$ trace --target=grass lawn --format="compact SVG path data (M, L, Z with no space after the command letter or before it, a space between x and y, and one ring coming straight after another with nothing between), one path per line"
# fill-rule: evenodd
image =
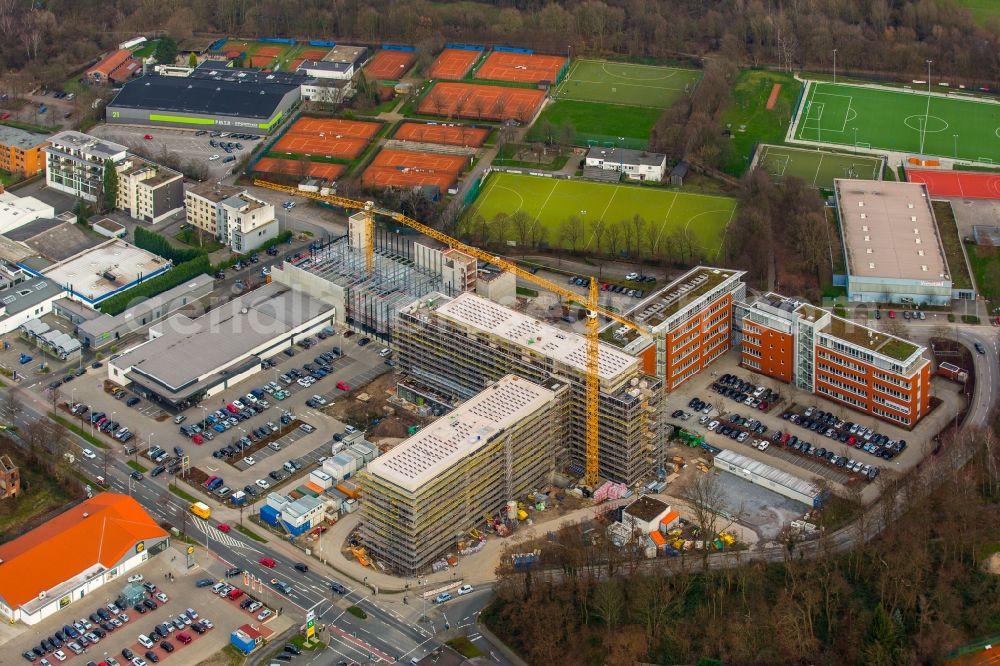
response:
M972 282L967 269L963 254L960 238L951 204L946 201L932 201L935 219L937 223L939 235L941 238L954 288L963 289L972 288Z
M801 140L838 145L891 150L916 155L931 155L1000 164L1000 104L973 97L946 97L936 93L929 96L925 89L887 90L857 85L812 82L799 109L795 137Z
M260 543L267 543L268 540L262 537L248 528L238 524L232 526L240 532L251 539Z
M191 495L173 483L168 485L169 490L177 496L186 501L194 503L199 500Z
M544 155L533 152L531 144L511 144L504 145L492 162L493 165L500 166L518 167L547 170L560 170L570 158L570 152L555 151L549 146Z
M71 499L57 480L53 479L40 468L31 466L26 466L21 458L17 456L17 450L14 445L5 443L4 452L12 456L13 461L20 469L22 492L18 497L0 501L0 534L6 539L15 537L29 521L38 516L65 504Z
M721 246L722 234L735 212L736 202L733 198L685 193L659 188L548 178L506 173L492 173L466 215L482 214L488 220L502 212L510 214L523 209L545 226L547 242L554 246L560 245L559 230L563 220L576 215L588 223L599 219L609 223L617 223L639 214L650 224L660 225L660 238L664 238L676 228L687 228L709 257L715 256ZM580 249L585 249L594 241L589 225Z
M4 170L0 170L0 182L5 186L9 185L17 180L17 177L12 173Z
M606 103L611 104L664 109L670 106L683 95L689 93L701 75L700 71L648 65L580 59L575 61L564 79L556 89L554 96L559 99Z
M485 656L485 653L476 646L465 636L460 636L445 642L463 656L470 659Z
M732 133L732 152L729 160L724 166L725 171L733 175L741 175L747 169L751 148L758 143L781 143L787 130L793 107L802 85L791 75L775 72L752 70L742 70L737 77L732 89L732 103L724 113L723 120ZM778 99L774 108L768 111L766 105L775 84L781 85Z
M1000 298L1000 255L996 247L967 244L966 248L978 291L995 306Z
M345 611L349 613L360 619L366 619L367 615L364 611L356 606L349 606Z
M136 461L132 460L127 460L126 464L133 469L141 473L145 473L149 470L141 464Z
M951 0L954 5L968 9L979 24L982 25L991 17L1000 17L1000 4L995 0Z
M156 48L159 40L152 40L144 43L138 48L133 51L133 55L137 58L145 58L151 56Z
M834 178L852 178L880 180L883 167L883 159L865 155L855 155L821 150L764 144L758 147L756 166L762 168L778 181L788 176L796 176L814 187L832 190Z
M565 100L557 100L545 108L527 135L528 141L540 141L545 139L540 126L546 121L557 127L569 124L575 129L575 145L585 145L589 142L619 144L619 137L625 137L624 147L639 149L647 148L650 132L662 113L662 109L642 107L626 107L606 104Z
M89 431L85 429L76 423L56 413L49 412L50 418L85 440L92 445L103 450L109 446L96 436L92 436Z
M174 235L175 239L187 245L205 250L206 252L211 253L226 247L209 234L202 232L199 237L198 229L186 228Z

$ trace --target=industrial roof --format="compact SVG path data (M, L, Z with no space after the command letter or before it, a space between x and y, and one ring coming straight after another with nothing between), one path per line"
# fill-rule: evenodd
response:
M128 378L141 382L143 376L153 379L157 391L165 394L191 391L201 378L225 369L244 358L254 349L292 330L332 309L333 307L278 282L272 282L247 293L195 319L180 315L173 316L155 326L160 335L126 352L113 362L124 370L133 369Z
M72 130L65 130L54 135L49 138L51 146L45 148L46 152L58 152L63 148L81 151L101 160L118 158L127 152L127 146Z
M312 78L295 72L279 71L265 71L259 68L247 68L227 67L224 62L205 60L196 67L189 77L195 79L208 79L219 81L266 84L270 83L297 86L312 81Z
M636 323L655 328L665 323L674 315L689 306L697 306L700 299L716 288L730 280L735 281L746 273L742 271L702 266L697 266L667 285L626 313L627 317Z
M438 315L512 342L579 371L587 371L587 342L584 336L563 330L469 292L465 292L446 302L435 309ZM602 342L599 348L599 374L602 379L613 380L637 365L638 359Z
M40 593L49 591L72 579L89 575L95 575L112 568L134 552L139 541L167 537L166 533L133 498L121 494L106 492L74 506L21 537L0 546L0 597L13 609L39 598Z
M109 108L129 108L173 112L182 112L270 119L276 112L285 95L298 88L298 84L204 78L148 75L125 84L110 104Z
M821 491L815 484L761 462L727 449L722 449L717 458L770 481L795 491L808 497L817 497Z
M629 515L646 522L652 521L663 513L669 510L670 506L661 500L651 497L647 495L643 495L627 506L624 510Z
M37 147L48 140L48 136L30 132L17 128L5 125L0 125L0 145L16 147L25 150Z
M201 274L156 296L143 300L117 315L102 314L81 323L78 327L80 331L96 337L120 325L133 321L139 321L146 315L153 312L166 303L186 294L195 293L207 285L214 284L214 278L206 274Z
M0 290L0 315L7 317L31 308L63 293L63 288L54 282L43 279L31 278L5 289Z
M0 229L13 230L40 218L52 218L55 214L54 207L32 196L20 197L13 193L5 191L0 191Z
M223 184L220 182L210 180L205 182L194 185L187 188L186 192L215 203L218 203L233 196L245 191L243 188Z
M836 179L835 186L841 228L845 244L849 274L853 276L939 282L950 278L926 185L922 183Z
M44 272L46 278L66 287L86 299L94 301L141 278L151 276L169 267L167 260L152 253L115 238L48 267Z
M553 400L555 392L525 379L512 375L507 375L477 394L448 414L439 418L383 455L367 464L368 473L381 478L412 493L463 459L474 454L498 435L517 424Z

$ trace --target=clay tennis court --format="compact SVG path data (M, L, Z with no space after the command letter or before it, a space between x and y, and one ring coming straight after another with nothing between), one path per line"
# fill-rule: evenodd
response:
M273 57L279 55L284 50L282 47L274 46L261 46L256 49L255 55L264 56L269 56Z
M469 118L480 120L501 120L514 119L524 122L530 121L544 100L545 93L539 89L495 86L463 83L439 82L422 98L417 108L419 114Z
M305 60L302 58L296 58L289 62L287 71L294 72L301 64Z
M254 171L265 173L273 173L297 176L302 176L302 164L298 161L267 157L263 157L254 167ZM337 164L310 162L307 171L306 175L335 181L346 169L345 165Z
M566 63L566 58L562 56L541 55L493 51L486 59L477 71L474 78L519 82L535 83L544 80L555 83L559 73Z
M435 124L411 122L404 122L398 129L393 138L401 140L424 143L431 143L448 145L478 147L482 145L489 133L488 129L471 127L459 124Z
M302 59L313 60L321 60L330 50L316 49L308 49L303 51L299 55Z
M913 169L906 168L907 179L911 182L926 183L930 196L975 198L982 199L1000 199L1000 175L982 172L973 172Z
M276 143L271 150L278 152L348 158L357 157L367 146L372 138L381 128L380 123L336 119L300 117Z
M251 67L261 68L265 68L271 64L274 60L274 56L266 56L254 55L249 58L249 63Z
M444 192L456 182L461 171L469 162L469 158L464 156L449 155L390 149L383 149L376 157L362 175L362 184L373 187L410 187L426 185L435 185Z
M392 50L378 50L374 56L364 67L365 74L371 79L392 80L399 80L412 65L416 56L415 52Z
M429 78L436 79L461 79L478 59L482 52L478 51L458 49L444 49L432 64L428 73Z

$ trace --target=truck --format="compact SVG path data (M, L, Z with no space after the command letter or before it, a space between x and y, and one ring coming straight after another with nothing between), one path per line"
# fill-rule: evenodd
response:
M191 513L205 520L209 520L211 513L211 509L205 504L201 502L196 502L191 504L190 509Z

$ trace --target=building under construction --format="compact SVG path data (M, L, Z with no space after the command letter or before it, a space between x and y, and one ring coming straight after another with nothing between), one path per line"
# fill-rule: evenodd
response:
M562 441L567 420L569 384L556 378L537 383L509 374L500 378L449 414L445 415L370 463L361 475L364 492L362 532L368 552L381 564L403 574L416 575L463 539L485 517L499 512L507 502L547 483L556 465L556 446Z
M470 398L509 373L541 383L554 376L567 380L570 392L566 444L556 458L579 476L585 466L587 338L552 326L527 315L466 291L452 298L440 293L426 295L398 312L394 330L397 367L406 381L417 380L451 403ZM656 461L658 408L662 382L641 372L640 360L610 345L601 343L599 351L599 473L602 478L632 484L651 471Z

